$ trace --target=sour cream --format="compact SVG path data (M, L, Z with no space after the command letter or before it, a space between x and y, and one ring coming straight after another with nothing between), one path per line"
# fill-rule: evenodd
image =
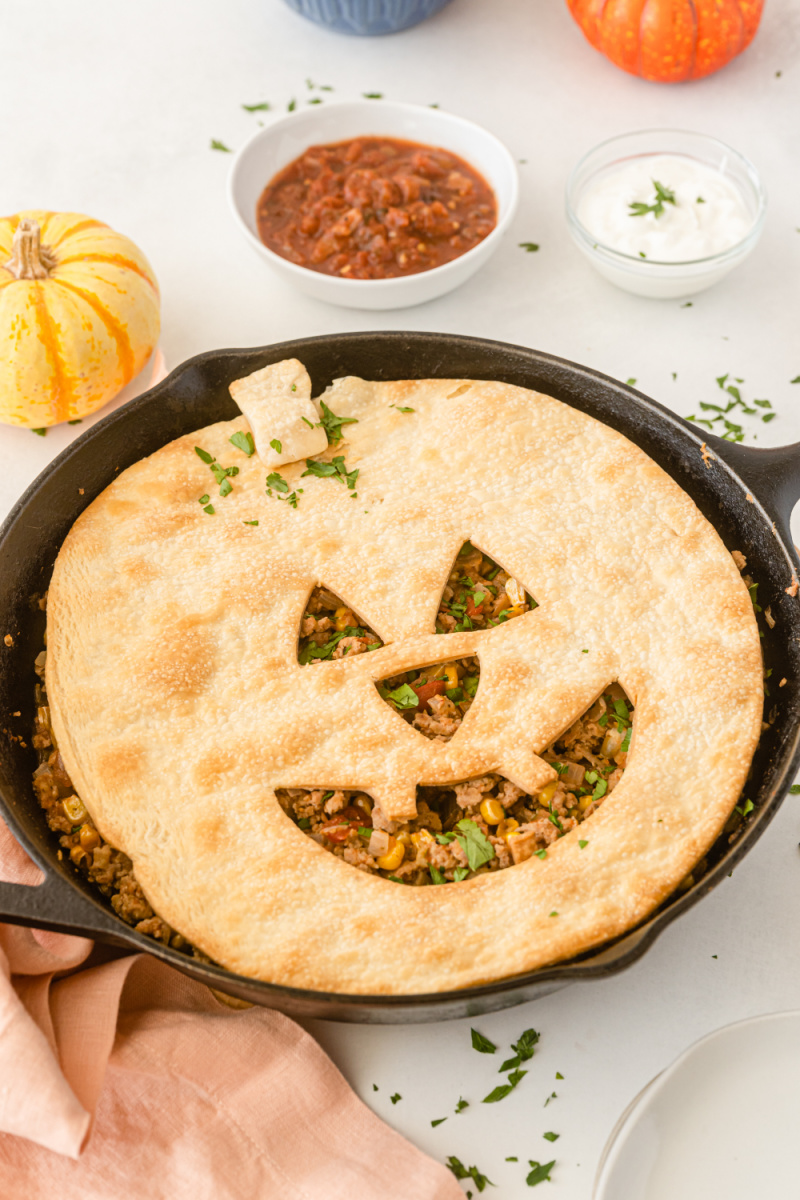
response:
M690 262L716 255L740 243L754 225L755 219L738 187L718 170L687 155L669 154L647 154L610 167L586 180L576 206L577 219L599 244L629 256L665 263ZM664 200L658 205L656 181L675 201ZM651 210L638 216L632 205L646 206Z

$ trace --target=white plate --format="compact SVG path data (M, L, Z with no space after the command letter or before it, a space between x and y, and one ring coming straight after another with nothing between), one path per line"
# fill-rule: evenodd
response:
M718 1030L692 1046L638 1096L616 1126L599 1166L593 1200L785 1200L800 1198L797 1145L800 1128L800 1012L792 1011L753 1018Z

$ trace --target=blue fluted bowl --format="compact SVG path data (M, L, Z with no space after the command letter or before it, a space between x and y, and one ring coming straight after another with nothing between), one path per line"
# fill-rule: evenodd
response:
M398 32L417 24L441 10L451 0L285 0L292 9L316 23L341 33L360 35L377 35Z

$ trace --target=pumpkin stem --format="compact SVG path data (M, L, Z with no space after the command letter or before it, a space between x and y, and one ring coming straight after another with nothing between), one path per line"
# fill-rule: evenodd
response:
M25 218L20 221L14 235L11 258L3 265L19 280L33 280L46 279L57 264L57 258L49 247L40 244L40 225L34 220Z

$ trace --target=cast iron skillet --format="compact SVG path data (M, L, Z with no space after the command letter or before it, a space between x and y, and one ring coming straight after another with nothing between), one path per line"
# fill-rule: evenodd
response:
M748 794L755 807L733 844L724 836L709 858L710 867L699 883L669 901L642 926L597 952L529 974L470 989L417 996L348 995L313 992L259 982L192 959L136 933L117 918L104 898L56 856L57 846L31 789L35 753L4 736L0 741L0 813L45 874L45 882L36 888L0 883L0 919L88 936L155 955L188 975L241 998L298 1015L359 1022L390 1023L437 1020L479 1014L541 996L572 981L610 976L639 959L665 927L724 879L767 826L793 778L799 763L800 599L787 593L799 565L789 533L789 514L800 493L800 445L768 450L746 449L704 434L710 455L705 461L700 431L634 390L587 368L524 348L485 340L433 333L367 332L302 339L258 349L215 351L188 360L162 383L93 427L50 464L17 504L0 533L0 634L12 633L13 647L0 646L0 726L27 737L33 718L33 660L41 648L44 616L29 599L46 588L58 549L78 514L126 467L184 433L239 414L228 392L228 383L268 364L296 356L308 367L317 394L336 377L352 374L371 379L450 377L495 379L544 391L621 431L653 457L693 498L730 548L746 553L749 573L759 582L758 601L775 618L772 630L761 618L774 718L756 753Z

